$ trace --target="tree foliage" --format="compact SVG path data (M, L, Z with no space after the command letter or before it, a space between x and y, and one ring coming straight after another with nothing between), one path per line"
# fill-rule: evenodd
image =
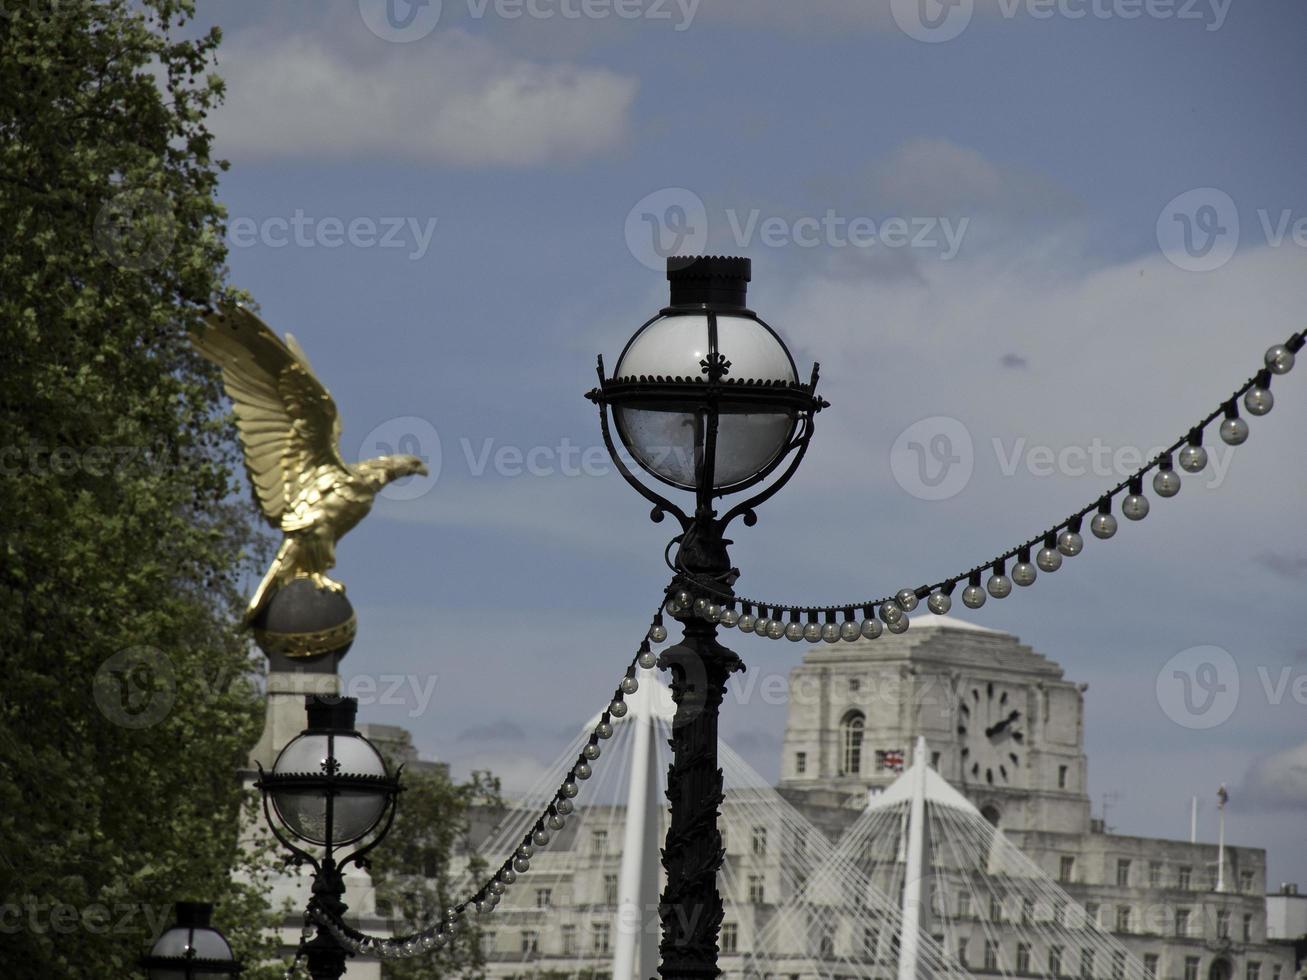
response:
M255 889L231 884L241 796L235 773L258 733L261 713L245 642L235 629L239 579L249 570L254 540L249 508L237 502L237 442L221 408L219 378L192 352L186 335L225 284L218 173L204 116L221 96L221 81L207 73L219 32L185 34L192 5L180 0L0 0L0 677L0 974L7 978L128 976L177 899L217 900L219 924L255 956L265 910Z
M396 933L407 934L440 923L444 910L468 897L460 892L453 864L479 878L486 866L473 852L468 836L471 812L478 807L502 808L499 784L489 773L475 772L467 783L453 783L444 767L427 766L406 768L395 822L388 837L369 855L379 909L389 911ZM382 965L385 980L429 980L440 977L480 978L485 975L480 933L473 916L468 916L468 925L457 933L455 941L427 955L408 960L387 961ZM404 756L388 753L392 769Z

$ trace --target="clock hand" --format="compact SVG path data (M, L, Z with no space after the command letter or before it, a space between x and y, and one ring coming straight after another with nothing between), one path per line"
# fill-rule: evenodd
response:
M1019 711L1013 710L1007 718L986 729L985 732L986 737L991 738L1007 729L1011 724L1019 718Z

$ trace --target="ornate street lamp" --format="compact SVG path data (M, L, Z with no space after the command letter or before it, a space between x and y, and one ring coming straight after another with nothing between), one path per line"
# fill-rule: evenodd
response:
M717 760L718 717L729 674L744 667L740 657L716 641L718 621L732 626L740 616L726 604L739 571L730 566L724 529L738 516L750 527L757 522L754 508L774 494L794 474L810 442L815 415L828 404L816 395L817 365L806 384L801 383L792 357L777 333L745 305L752 264L744 257L669 258L670 303L636 332L620 355L613 377L605 378L602 356L598 365L600 386L586 395L599 405L604 441L621 475L652 504L654 522L671 513L680 524L674 568L688 589L674 589L667 608L684 626L683 642L664 651L658 665L671 671L671 692L676 705L668 786L671 814L663 860L668 882L660 903L662 980L710 980L717 976L718 934L723 912L716 878L724 857L717 822L723 782ZM609 409L622 444L639 468L663 485L695 494L694 510L689 514L636 476L612 442ZM719 517L713 504L718 497L754 490ZM724 604L701 597L706 583ZM692 584L701 598L690 600Z
M270 774L261 770L256 786L262 791L265 816L274 835L291 853L295 865L307 863L314 869L313 903L338 921L345 914L343 869L351 864L367 867L366 854L384 838L393 820L400 787L397 774L391 777L377 748L355 729L356 698L310 695L305 698L309 726L281 750ZM348 951L321 927L303 950L311 977L333 980L343 975ZM357 844L355 850L342 860L335 858L337 849Z
M210 924L213 907L210 903L178 902L175 909L175 924L166 929L152 947L150 953L142 958L141 965L150 980L218 980L239 975L243 966L236 960L225 935Z

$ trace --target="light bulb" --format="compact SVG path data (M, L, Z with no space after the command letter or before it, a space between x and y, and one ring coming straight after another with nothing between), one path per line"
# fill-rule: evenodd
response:
M636 693L639 688L639 684L636 678L632 676L625 676L620 682L619 687L624 694L629 695Z
M821 636L822 640L828 643L834 643L840 640L841 636L841 628L839 624L833 622L829 622L822 625L821 630Z
M895 600L902 609L907 612L913 611L918 605L919 600L913 590L905 588L896 593Z
M863 620L860 627L860 633L863 638L873 640L879 637L882 632L882 626L879 620L870 617Z
M1191 445L1187 444L1179 451L1178 461L1181 468L1190 473L1199 473L1207 466L1208 456L1206 449L1199 445Z
M886 628L892 633L899 634L906 632L909 627L909 619L905 616L900 619L892 623L888 624Z
M597 744L591 744L587 743L582 749L582 753L586 759L593 760L597 759L601 754L601 750Z
M787 639L796 642L803 639L804 635L804 630L803 625L797 622L789 622L785 628L785 635Z
M768 638L775 640L779 639L785 635L785 625L779 620L773 619L768 622L767 634Z
M1159 496L1165 498L1173 497L1180 491L1181 483L1179 475L1172 470L1162 469L1155 474L1153 480L1153 490Z
M928 598L927 603L929 611L937 615L944 615L948 613L951 608L951 596L939 591L931 593Z
M654 624L649 631L648 638L655 643L660 643L666 640L668 635L666 627L661 624Z
M997 599L1001 599L1006 597L1011 593L1013 585L1011 579L1005 574L992 574L988 580L986 587L990 595Z
M640 652L637 659L638 665L642 668L647 670L655 667L657 662L657 658L651 651L645 650Z
M615 718L623 718L627 713L628 709L626 704L622 700L614 699L609 706L608 711L611 716Z
M1055 572L1061 567L1062 561L1062 555L1057 549L1048 547L1042 547L1037 554L1036 561L1039 570L1046 572Z
M840 627L840 636L844 641L849 642L856 641L860 636L860 628L857 622L850 620L843 623Z
M1091 518L1090 525L1091 532L1097 537L1104 540L1112 537L1118 529L1118 523L1115 517L1109 513L1097 513Z
M1242 444L1247 440L1249 433L1249 428L1245 420L1238 417L1226 418L1221 422L1219 430L1220 436L1228 445L1237 446Z
M1013 567L1011 576L1014 583L1019 586L1027 587L1033 584L1037 577L1037 571L1034 565L1028 561L1019 561Z
M968 585L963 592L963 601L966 606L973 609L977 609L984 605L986 598L986 593L979 585Z
M822 637L822 631L821 624L814 622L810 622L804 625L803 633L804 639L810 642L819 642Z
M738 619L736 626L741 632L746 633L754 632L756 622L755 617L749 614L741 614Z
M1244 402L1246 410L1254 416L1262 416L1268 413L1274 405L1274 398L1272 392L1268 389L1253 386L1245 395Z
M1277 344L1267 350L1265 356L1265 364L1273 373L1283 375L1293 368L1295 360L1295 354L1284 344Z
M1078 533L1069 529L1062 531L1058 538L1057 548L1060 553L1069 557L1073 557L1079 554L1083 549L1083 537Z
M1150 509L1150 504L1147 498L1141 494L1128 494L1122 502L1122 512L1125 517L1133 521L1138 521L1146 517Z
M740 615L735 609L727 608L722 611L720 617L719 621L723 626L730 627L736 626L740 619Z
M903 618L904 612L897 602L892 601L884 603L879 607L881 619L888 625L893 623Z

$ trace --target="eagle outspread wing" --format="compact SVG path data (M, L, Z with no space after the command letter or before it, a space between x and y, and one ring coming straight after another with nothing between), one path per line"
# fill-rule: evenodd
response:
M226 391L232 399L247 470L258 503L270 526L283 531L299 530L311 516L307 499L324 478L346 479L350 473L339 451L340 419L333 399L315 375L292 337L283 342L263 321L246 309L232 305L209 317L209 327L194 339L201 353L221 368Z
M251 601L246 620L253 619L274 584L299 572L321 574L334 563L334 543L337 535L323 502L342 491L348 495L351 472L339 453L340 421L334 400L313 373L304 354L289 334L284 343L264 322L247 309L227 304L208 318L208 327L193 338L200 353L221 368L225 389L232 400L245 463L256 501L269 524L287 535L269 571Z

